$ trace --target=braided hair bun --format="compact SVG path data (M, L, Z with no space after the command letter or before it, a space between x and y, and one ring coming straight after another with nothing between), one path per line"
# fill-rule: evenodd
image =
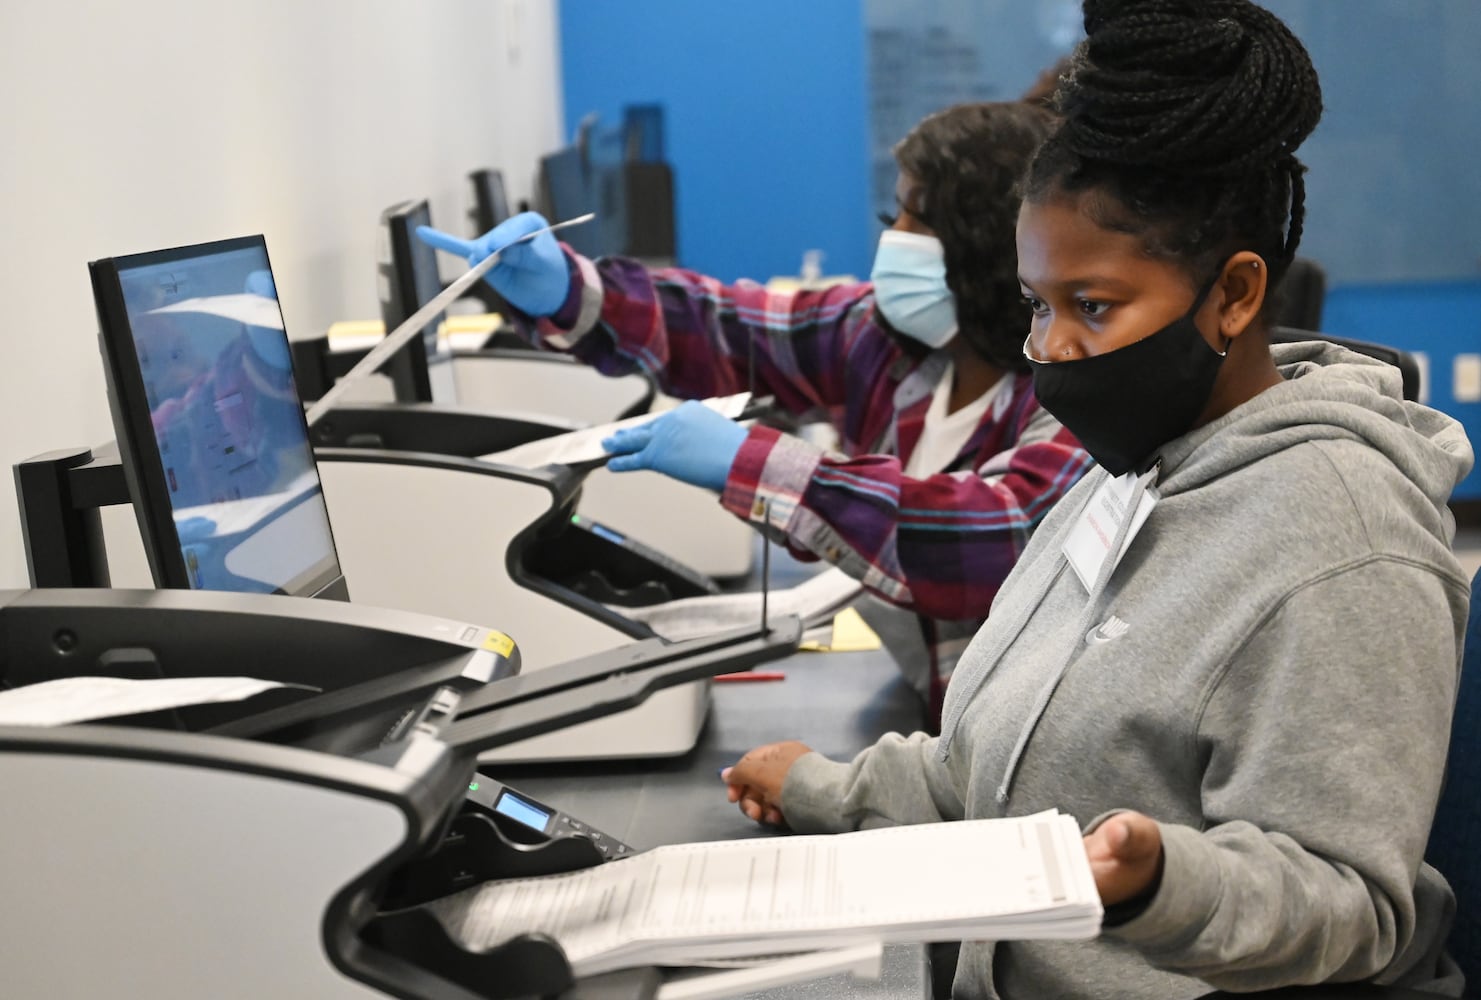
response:
M1139 164L1213 175L1231 176L1289 157L1315 127L1321 115L1320 86L1306 49L1274 14L1243 0L1086 0L1084 7L1087 36L1084 59L1066 96L1066 140L1080 155L1126 164Z
M1304 222L1304 169L1293 153L1317 125L1322 112L1320 85L1306 49L1277 16L1247 0L1083 0L1086 39L1056 99L1065 121L1035 161L1027 191L1031 199L1053 188L1071 192L1094 188L1114 197L1126 214L1115 227L1147 235L1151 253L1184 258L1191 268L1209 266L1207 259L1243 246L1261 252L1278 278L1294 255Z

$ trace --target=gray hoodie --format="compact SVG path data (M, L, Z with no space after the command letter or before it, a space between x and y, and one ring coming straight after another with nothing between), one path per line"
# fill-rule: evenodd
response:
M1216 988L1242 991L1293 983L1364 980L1432 986L1454 903L1448 885L1421 860L1441 781L1470 587L1450 548L1454 526L1445 500L1472 464L1472 450L1455 420L1402 400L1397 370L1327 344L1305 343L1272 348L1285 380L1216 421L1164 446L1155 486L1161 498L1115 570L1090 594L1060 555L1066 534L1107 473L1094 469L1046 518L994 604L991 617L962 658L948 690L943 737L888 735L846 765L810 753L795 763L784 785L782 807L793 829L810 832L1024 814L1055 807L1091 823L1115 810L1136 809L1160 822L1166 860L1161 887L1145 911L1090 942L967 943L953 990L961 998L1194 998Z

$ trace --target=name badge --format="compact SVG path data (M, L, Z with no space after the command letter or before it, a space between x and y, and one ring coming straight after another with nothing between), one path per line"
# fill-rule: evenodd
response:
M1156 489L1150 486L1143 491L1134 511L1128 510L1139 477L1133 472L1104 482L1081 513L1066 539L1063 548L1064 554L1087 591L1092 589L1107 559L1111 558L1113 571L1159 499ZM1132 520L1120 547L1112 557L1111 548L1116 536L1129 515Z

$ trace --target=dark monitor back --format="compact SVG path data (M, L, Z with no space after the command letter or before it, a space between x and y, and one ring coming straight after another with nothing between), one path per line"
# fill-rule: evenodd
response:
M165 587L347 598L290 358L290 350L263 237L251 237L93 261L90 268L111 410L125 474L156 585Z
M381 216L380 250L378 264L378 285L382 318L388 335L440 292L442 286L434 249L415 236L415 227L432 224L427 200L405 201L386 209ZM445 316L439 313L424 326L420 338L413 338L385 364L381 371L392 379L397 400L403 402L433 402L437 395L429 368L438 358L438 330Z
M553 222L567 220L589 213L600 211L600 191L581 147L572 146L542 157L540 162L539 183L542 213ZM590 257L601 256L606 250L602 243L602 226L575 226L563 232L561 237L577 252Z
M469 175L471 194L469 215L475 235L482 235L509 218L510 214L502 172L491 167L472 171Z

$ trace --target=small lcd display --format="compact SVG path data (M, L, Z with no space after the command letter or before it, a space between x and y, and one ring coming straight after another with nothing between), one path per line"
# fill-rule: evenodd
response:
M591 533L615 543L621 544L626 541L625 537L621 534L600 524L594 523L588 523L588 527Z
M496 812L514 820L537 831L544 831L551 817L552 813L533 804L505 790L501 795L494 806Z

